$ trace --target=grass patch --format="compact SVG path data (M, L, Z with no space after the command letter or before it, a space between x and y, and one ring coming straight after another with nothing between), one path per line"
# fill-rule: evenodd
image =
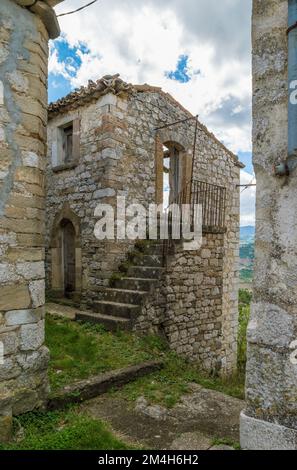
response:
M176 404L182 395L188 392L190 383L197 383L206 388L216 390L240 399L244 399L244 390L246 355L246 331L250 313L251 292L242 289L239 294L238 366L238 371L232 376L224 378L207 375L200 371L198 366L187 362L168 349L167 345L160 337L154 336L140 337L132 333L119 331L116 335L106 331L99 325L81 324L57 317L48 316L46 320L46 341L51 353L49 373L52 390L54 391L74 381L111 370L117 369L149 360L160 358L164 361L164 369L137 380L127 385L121 390L113 393L121 394L125 399L136 400L141 394L152 403L162 404L170 408Z
M97 420L79 414L73 409L61 412L51 412L43 413L33 412L25 414L14 420L15 431L21 429L24 434L23 438L19 442L3 445L0 444L0 450L123 450L131 448L112 434L108 429L105 424Z
M99 325L92 325L85 323L81 324L65 319L48 315L46 319L46 343L49 348L51 358L49 368L49 376L52 390L54 391L76 380L87 378L89 376L155 359L162 356L166 347L159 338L153 337L139 337L131 333L125 332L119 332L115 334L106 331Z
M133 401L142 395L151 403L159 404L171 408L179 401L182 395L190 391L189 383L195 383L199 384L205 388L216 390L237 398L244 398L244 379L242 375L237 374L227 378L210 377L199 370L198 366L192 364L179 357L173 352L167 352L164 361L164 367L162 370L136 380L127 385L119 391L112 391L108 393L115 393L125 399Z
M149 376L141 378L134 382L125 386L119 393L125 398L129 400L135 400L142 394L146 399L153 403L162 404L170 408L174 406L179 400L181 396L189 391L189 383L196 383L208 389L212 389L240 399L245 399L245 393L244 389L245 385L246 349L246 334L250 313L250 306L252 295L249 290L241 289L239 293L239 317L238 340L238 355L237 359L238 371L231 376L225 377L212 377L200 371L198 366L189 363L172 352L167 351L164 359L165 365L164 369Z
M224 445L232 447L236 450L241 450L240 443L227 438L221 439L217 438L219 439L214 439L212 442L212 446Z
M239 313L238 336L238 344L237 363L239 374L245 375L246 363L247 341L246 340L247 328L250 316L250 305L252 298L252 293L248 290L244 289L240 289L239 294Z

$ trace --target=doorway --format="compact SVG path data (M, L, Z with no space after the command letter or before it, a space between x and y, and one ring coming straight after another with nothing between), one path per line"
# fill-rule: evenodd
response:
M64 291L65 296L70 293L75 292L76 289L75 276L76 271L75 266L75 229L71 221L64 219L61 222L62 236L62 240L63 260L62 258L63 266Z
M69 203L65 203L61 211L57 213L53 223L49 256L48 261L48 274L49 272L48 284L53 296L73 298L73 296L80 296L82 288L82 259L81 236L80 220L76 214L69 208Z
M169 142L163 145L163 200L164 208L166 208L171 204L175 202L182 189L182 162L180 149L179 149L177 144Z

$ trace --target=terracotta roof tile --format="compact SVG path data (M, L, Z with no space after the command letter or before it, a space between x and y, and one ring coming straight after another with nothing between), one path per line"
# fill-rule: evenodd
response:
M96 81L89 80L88 85L80 88L55 102L50 104L48 108L49 118L51 118L61 113L78 108L82 105L95 100L109 93L112 93L117 96L122 96L132 92L147 93L159 93L166 99L176 106L190 117L194 116L168 93L164 92L162 88L153 86L147 84L139 85L134 85L125 82L121 79L119 74L115 75L107 75ZM214 134L209 131L205 125L204 125L198 120L200 129L202 130L228 153L232 158L235 164L244 169L244 166L235 154L225 147L225 145L216 138Z

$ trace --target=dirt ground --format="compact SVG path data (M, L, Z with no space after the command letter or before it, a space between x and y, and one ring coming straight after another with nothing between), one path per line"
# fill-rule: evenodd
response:
M230 440L235 443L239 442L239 415L244 406L244 401L230 397L212 390L207 390L196 384L193 384L191 393L185 395L175 407L169 410L163 408L150 406L139 409L136 404L117 397L116 393L111 395L107 394L84 403L80 408L81 412L86 413L93 417L106 421L115 433L125 438L127 442L149 449L166 450L170 449L183 450L205 450L211 448L215 439Z

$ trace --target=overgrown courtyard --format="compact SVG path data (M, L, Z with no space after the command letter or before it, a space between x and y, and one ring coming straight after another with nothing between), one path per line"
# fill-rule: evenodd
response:
M139 397L143 397L150 403L171 409L177 404L182 396L191 392L193 384L198 384L207 389L215 390L236 398L244 399L244 381L246 354L246 329L249 316L249 305L252 297L248 291L240 291L239 298L238 366L238 372L230 377L222 378L204 374L199 367L184 360L168 349L166 342L162 338L155 336L140 337L131 333L119 331L113 334L100 327L87 324L80 324L67 319L48 315L46 319L46 340L51 356L49 374L52 393L75 381L105 372L136 364L156 358L164 362L164 369L133 381L119 390L112 390L108 393L116 399L133 404ZM15 419L15 442L1 449L121 449L134 448L132 443L127 444L125 439L114 435L103 422L85 414L76 405L65 410L49 412L29 413Z

